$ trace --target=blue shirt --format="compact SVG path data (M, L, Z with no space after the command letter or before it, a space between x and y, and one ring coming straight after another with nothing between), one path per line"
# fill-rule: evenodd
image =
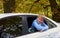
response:
M43 22L39 24L38 25L37 20L34 20L32 24L32 26L36 28L37 30L41 30L44 31L48 29L49 27Z

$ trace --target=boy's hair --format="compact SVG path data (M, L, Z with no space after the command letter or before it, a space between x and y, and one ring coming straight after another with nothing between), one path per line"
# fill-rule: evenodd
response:
M45 14L44 16L44 12L43 12L37 16L39 17L37 18L42 17L44 18Z

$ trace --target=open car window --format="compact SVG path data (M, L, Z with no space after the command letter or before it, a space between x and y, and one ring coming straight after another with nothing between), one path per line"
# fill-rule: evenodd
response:
M34 28L31 30L30 31L31 28L30 27L32 26L32 22L38 17L36 16L31 16L33 17L28 17L27 20L28 24L29 32L32 31L32 33L35 32L37 32L36 28ZM48 19L46 17L44 20L44 23L48 25L49 29L56 27L56 25Z

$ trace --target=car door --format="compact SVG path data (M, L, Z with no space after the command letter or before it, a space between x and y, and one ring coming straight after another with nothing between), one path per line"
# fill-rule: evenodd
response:
M11 17L7 17L0 19L0 35L1 37L0 38L7 38L11 36L15 37L20 36L24 34L25 34L26 34L26 32L25 30L27 30L23 28L27 28L23 26L26 24L24 23L25 19L24 21L25 18L22 16L9 16ZM25 32L25 33L24 33L24 31L25 31Z

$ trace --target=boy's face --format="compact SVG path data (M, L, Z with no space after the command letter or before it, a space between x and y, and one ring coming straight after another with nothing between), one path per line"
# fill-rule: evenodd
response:
M38 23L40 23L44 21L44 18L43 17L39 17L38 19L37 17Z

